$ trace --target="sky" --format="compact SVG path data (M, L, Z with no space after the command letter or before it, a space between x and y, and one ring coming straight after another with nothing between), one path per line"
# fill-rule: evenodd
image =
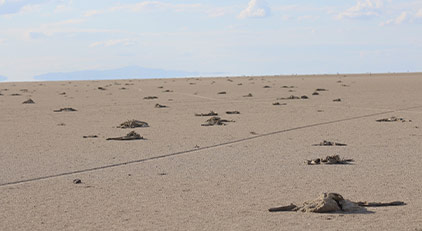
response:
M422 71L422 0L334 0L316 1L294 0L157 0L153 1L131 0L0 0L0 76L6 77L8 81L33 81L35 76L60 72L61 74L70 72L119 70L126 67L138 67L172 71L176 70L203 75L258 75L393 72L413 72Z

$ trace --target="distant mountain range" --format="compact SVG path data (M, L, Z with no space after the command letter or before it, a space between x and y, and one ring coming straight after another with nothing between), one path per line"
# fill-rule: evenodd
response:
M184 77L190 77L199 76L202 74L198 72L192 72L172 70L157 69L149 68L145 68L137 66L129 66L121 68L106 70L89 70L70 72L62 72L48 73L34 76L35 81L36 80L57 81L62 80L96 80L119 79L124 79L147 78L161 78ZM206 76L207 75L211 75L209 72ZM212 73L217 74L219 73Z
M0 81L4 81L7 80L7 77L3 76L0 75Z

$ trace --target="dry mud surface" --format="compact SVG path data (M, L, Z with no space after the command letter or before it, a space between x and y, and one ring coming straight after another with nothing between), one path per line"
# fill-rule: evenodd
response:
M0 230L414 230L422 230L422 73L402 74L259 77L94 81L0 83ZM324 192L337 192L353 201L405 201L405 206L371 208L369 213L269 213L268 208L306 201ZM334 155L338 155L355 160L351 164L335 165L307 165L305 160ZM194 115L214 111L222 118L231 122L201 127L211 117ZM129 120L137 120L147 122L149 127L120 128L121 123ZM106 138L124 136L133 130L145 139L115 141ZM347 146L314 146L324 140L347 144ZM381 119L394 117L403 119L389 122L375 122ZM156 104L169 106L158 110ZM22 104L31 98L34 104ZM237 110L241 114L226 114ZM275 101L286 105L274 106Z

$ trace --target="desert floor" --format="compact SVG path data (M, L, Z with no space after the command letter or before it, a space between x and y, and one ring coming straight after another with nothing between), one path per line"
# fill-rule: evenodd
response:
M422 230L422 73L400 74L249 77L93 81L0 83L0 230L415 230ZM324 192L336 192L353 201L405 201L407 206L368 208L368 213L333 213L325 214L294 212L269 213L268 208L294 203L298 204L317 197ZM351 165L306 165L305 160L335 154L355 160ZM201 126L209 117L197 117L194 113L206 113L213 110L222 118L235 121L219 126ZM117 128L121 123L131 119L146 121L151 127L128 129ZM126 135L129 131L136 131L146 140L116 141L105 139ZM324 140L344 143L348 146L312 146ZM376 122L376 120L394 116L402 118L407 122ZM293 95L300 97L306 95L309 99L276 99ZM75 112L53 112L64 107L75 108ZM239 111L240 114L228 115L225 111ZM35 104L22 104L31 97ZM317 88L327 89L313 96ZM74 184L73 179L80 179L82 184ZM157 103L169 108L155 108ZM99 138L82 138L94 134ZM158 96L149 101L146 96ZM251 92L252 97L243 97Z

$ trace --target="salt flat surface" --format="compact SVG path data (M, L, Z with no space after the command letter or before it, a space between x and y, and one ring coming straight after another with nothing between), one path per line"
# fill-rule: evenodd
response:
M0 83L0 194L0 227L4 230L422 230L422 171L420 158L422 147L422 74L402 74L306 76L134 80L10 83ZM269 213L268 208L302 202L316 197L323 192L338 192L348 199L359 201L405 201L408 205L396 207L368 208L374 213L362 214L333 214ZM305 160L329 155L338 155L356 160L352 165L305 165ZM194 113L206 113L212 110L219 113L221 118L236 121L223 126L200 126L210 117L195 117ZM148 128L121 129L116 127L130 118L150 123ZM146 139L136 141L107 141L106 138L124 135L134 130ZM325 139L348 144L344 147L327 147L311 146ZM403 118L412 122L379 123L375 120L393 116ZM310 99L278 100L292 95L299 96L307 95ZM76 112L53 112L64 107L73 107ZM36 104L21 104L30 97ZM72 184L74 178L82 179L83 184ZM235 110L241 114L229 115L224 112ZM156 100L145 100L146 96L158 96ZM318 88L325 88L317 95L311 95ZM97 135L98 138L83 139L87 135ZM154 108L157 103L169 108ZM276 101L286 105L273 106ZM242 97L250 93L254 97ZM340 97L341 102L332 102Z

